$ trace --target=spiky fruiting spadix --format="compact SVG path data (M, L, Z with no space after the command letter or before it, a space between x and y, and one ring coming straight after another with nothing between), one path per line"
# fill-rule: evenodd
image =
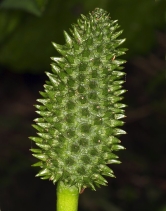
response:
M44 179L52 180L53 182L62 181L64 184L77 186L79 190L88 186L95 190L95 186L106 185L107 181L103 176L107 176L114 177L113 171L106 164L120 163L117 156L112 152L125 148L118 144L120 143L118 136L126 132L118 127L124 125L121 119L125 117L123 108L126 106L121 103L122 95L125 91L122 87L124 72L121 70L124 68L119 66L126 61L116 58L124 53L126 49L117 47L125 41L125 39L116 39L123 31L116 31L119 27L116 21L111 20L108 13L101 9L97 8L91 13L87 17L82 15L76 24L72 26L71 32L72 36L65 32L64 33L66 44L64 45L53 44L56 49L61 55L61 57L53 57L52 73L46 73L49 79L44 86L45 91L40 93L43 98L37 100L40 104L36 105L37 113L42 117L35 119L35 127L38 131L38 137L31 137L38 147L37 149L32 149L33 155L41 161L32 166L40 166L41 170L37 175Z

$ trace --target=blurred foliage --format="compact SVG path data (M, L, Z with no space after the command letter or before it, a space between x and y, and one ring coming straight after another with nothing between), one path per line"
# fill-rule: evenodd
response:
M27 12L28 12L37 16L40 16L42 13L44 8L47 1L48 0L23 0L25 1L21 0L3 0L1 4L0 3L0 8L3 9L10 10L8 9L17 10L21 10Z
M156 28L164 28L164 21L163 17L164 13L164 1L141 0L137 1L125 0L100 0L92 1L86 0L82 1L78 0L64 0L63 2L59 0L3 0L0 5L0 64L7 67L14 71L25 72L31 72L35 73L44 71L51 68L49 66L50 61L49 57L56 55L55 51L51 44L52 41L59 43L63 43L63 31L69 28L71 23L75 22L80 13L84 13L85 14L97 7L101 7L109 11L113 19L118 19L121 26L124 31L123 37L127 38L125 45L130 49L127 55L127 59L137 54L145 54L156 44L155 37L155 32Z

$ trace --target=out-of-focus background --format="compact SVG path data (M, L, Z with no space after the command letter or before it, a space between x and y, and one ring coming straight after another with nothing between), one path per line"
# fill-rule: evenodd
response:
M166 44L166 36L164 15L165 5L165 0L141 0L137 1L129 0L86 0L82 1L76 0L0 0L0 7L0 211L36 211L55 210L56 188L52 183L35 177L39 169L30 167L36 161L29 150L33 144L27 137L35 135L36 131L31 126L33 119L37 117L34 106L46 79L44 71L50 71L51 56L58 56L51 43L53 41L60 44L64 44L63 30L69 31L70 25L75 22L81 13L86 14L95 8L100 7L110 12L112 19L118 19L121 27L125 31L121 37L128 39L123 46L130 50L122 57L128 61L125 65L126 77L125 87L128 91L125 95L124 103L128 104L124 128L128 134L121 137L122 144L127 149L118 153L123 164L112 166L117 179L108 179L109 185L96 191L86 190L80 196L79 211L166 211L166 96L166 73L164 65Z

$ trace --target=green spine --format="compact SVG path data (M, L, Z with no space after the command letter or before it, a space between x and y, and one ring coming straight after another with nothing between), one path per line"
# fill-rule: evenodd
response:
M122 70L121 64L126 62L116 58L125 53L126 49L117 47L125 41L125 39L116 39L123 31L116 31L119 27L116 21L111 20L109 14L102 9L97 8L87 16L82 15L75 25L72 25L71 36L68 33L64 32L66 43L65 45L53 44L56 49L63 57L53 57L52 73L46 73L49 79L44 86L44 92L40 92L42 99L37 100L40 104L36 105L37 113L42 117L35 119L35 127L38 131L38 137L29 137L39 146L35 149L31 149L33 156L41 160L33 165L41 167L41 171L35 176L39 176L43 179L48 179L54 182L61 181L67 185L75 186L80 190L89 187L95 190L95 186L106 185L107 181L103 176L107 176L114 177L113 171L106 164L120 163L118 156L112 153L125 148L120 145L120 141L117 137L126 132L118 127L124 125L121 119L125 117L124 112L125 104L119 103L123 99L122 95L125 91L122 86L124 82L123 77L125 74Z

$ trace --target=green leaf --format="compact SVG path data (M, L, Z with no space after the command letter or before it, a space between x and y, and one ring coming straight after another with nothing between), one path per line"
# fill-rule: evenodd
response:
M0 5L0 9L5 9L22 10L28 12L37 16L40 16L41 15L43 10L44 10L44 7L47 1L45 0L3 0L1 4Z

